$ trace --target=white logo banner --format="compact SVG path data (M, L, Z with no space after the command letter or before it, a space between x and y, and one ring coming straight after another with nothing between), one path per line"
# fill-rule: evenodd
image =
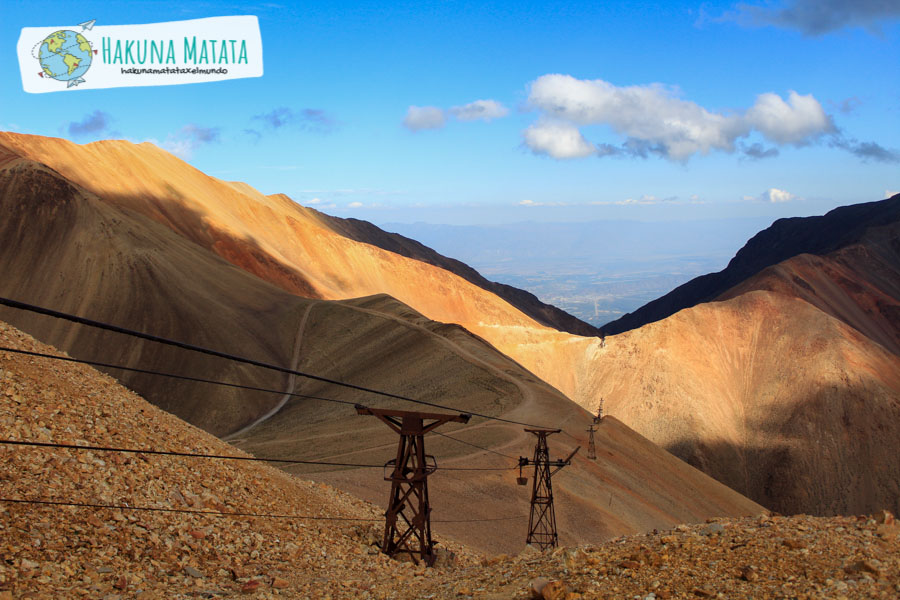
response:
M262 42L257 18L253 16L227 16L191 20L135 25L100 26L93 20L70 26L22 28L17 50L24 91L31 93L121 87L171 85L209 82L263 76Z

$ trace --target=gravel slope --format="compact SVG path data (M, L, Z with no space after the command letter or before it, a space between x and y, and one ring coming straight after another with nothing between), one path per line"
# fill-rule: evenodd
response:
M529 548L518 556L483 557L449 541L442 546L455 552L455 559L442 558L441 567L427 570L389 560L372 547L380 529L380 510L327 485L305 481L258 463L0 446L0 497L56 500L188 510L315 515L348 519L344 521L220 517L174 513L9 504L0 502L0 600L95 598L108 600L172 598L529 598L542 577L549 581L537 597L547 599L610 598L895 598L900 591L900 531L892 516L823 518L768 516L714 520L578 548L561 548L543 555ZM89 367L0 352L0 438L242 455L240 451L158 409ZM44 352L55 351L1 322L0 345Z

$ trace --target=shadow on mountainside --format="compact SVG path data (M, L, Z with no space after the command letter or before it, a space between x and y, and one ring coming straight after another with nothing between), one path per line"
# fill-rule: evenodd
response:
M864 385L849 384L842 388L823 389L800 402L795 409L770 412L768 420L748 424L747 438L755 442L741 445L725 441L711 442L683 439L666 447L669 452L764 506L783 514L807 513L821 516L867 514L883 509L900 512L900 455L896 451L896 440L900 438L900 399L896 396L876 395Z

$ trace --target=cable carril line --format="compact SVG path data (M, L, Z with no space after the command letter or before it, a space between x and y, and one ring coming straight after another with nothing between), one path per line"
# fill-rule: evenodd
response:
M313 374L274 365L260 361L223 352L122 327L101 322L6 298L0 297L0 305L61 319L83 325L126 335L178 348L280 372L381 396L455 412L460 412L487 419L530 427L539 428L540 426L501 417L487 415L470 411L464 411L443 405L345 382Z

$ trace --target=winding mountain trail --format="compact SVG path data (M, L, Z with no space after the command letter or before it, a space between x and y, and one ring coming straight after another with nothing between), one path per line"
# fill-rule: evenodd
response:
M293 396L292 395L295 391L296 380L298 376L293 374L287 374L286 390L278 404L269 411L253 422L233 433L221 437L225 441L232 443L239 443L242 435L248 432L255 427L263 423L278 413ZM294 343L294 348L289 369L297 371L299 366L303 335L305 331L308 318L313 308L319 302L313 301L306 308L299 324Z

